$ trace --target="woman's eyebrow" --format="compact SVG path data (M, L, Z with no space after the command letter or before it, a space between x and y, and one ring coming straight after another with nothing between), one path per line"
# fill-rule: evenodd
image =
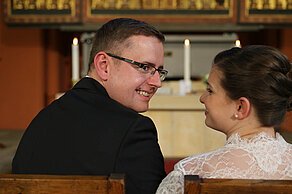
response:
M208 87L213 88L212 84L211 84L207 81L206 83Z

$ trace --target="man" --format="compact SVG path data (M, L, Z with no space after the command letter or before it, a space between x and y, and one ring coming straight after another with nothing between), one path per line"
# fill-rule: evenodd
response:
M43 174L83 174L106 175L113 173L126 173L126 193L155 193L160 182L165 176L163 157L161 153L157 138L157 132L152 120L138 113L147 110L150 99L161 85L161 81L165 78L167 71L163 69L163 60L164 50L163 45L164 37L158 30L146 23L131 19L122 18L112 20L101 27L96 33L90 57L88 76L80 80L72 89L68 91L60 98L41 111L31 123L27 129L20 143L13 161L12 173Z

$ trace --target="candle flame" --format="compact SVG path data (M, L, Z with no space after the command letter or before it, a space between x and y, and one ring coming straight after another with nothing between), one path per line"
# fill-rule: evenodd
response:
M190 40L189 39L185 39L184 43L187 47L190 43Z
M235 47L237 47L241 48L241 45L240 40L236 40L235 45Z
M73 40L73 45L77 45L78 43L78 38L75 37Z

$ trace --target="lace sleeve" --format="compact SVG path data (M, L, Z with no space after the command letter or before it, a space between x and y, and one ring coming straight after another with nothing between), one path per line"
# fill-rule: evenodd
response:
M163 180L159 186L158 190L157 190L156 194L183 194L184 179L184 175L181 171L177 170L173 170L175 171L170 172Z

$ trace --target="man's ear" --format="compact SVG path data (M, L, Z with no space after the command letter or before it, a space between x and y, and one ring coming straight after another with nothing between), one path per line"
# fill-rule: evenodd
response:
M237 108L238 119L243 119L247 117L249 115L251 106L250 101L245 97L241 97L238 99Z
M104 52L100 52L98 53L97 53L94 59L94 62L95 70L97 74L101 80L106 81L108 78L108 70L109 64L108 57Z

